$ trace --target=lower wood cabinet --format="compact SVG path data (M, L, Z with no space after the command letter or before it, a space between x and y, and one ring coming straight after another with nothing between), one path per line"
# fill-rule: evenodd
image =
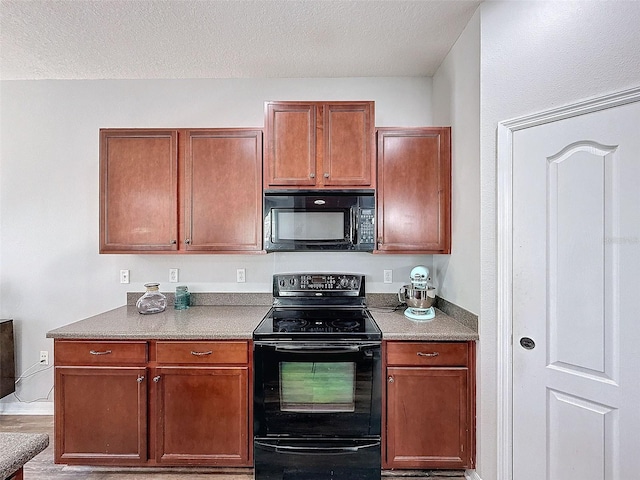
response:
M249 375L247 342L157 342L157 363L152 380L155 384L156 460L159 464L178 465L235 465L242 466L250 464L249 411ZM176 366L189 362L197 363L199 366ZM238 366L218 365L237 361Z
M139 465L147 462L147 390L146 379L147 369L142 367L71 367L61 366L56 368L55 409L55 459L57 463Z
M400 342L390 341L385 343L386 379L383 415L384 435L383 468L432 469L451 469L474 468L475 462L475 342L440 343L422 342Z
M249 360L249 341L183 342L127 341L115 342L73 341L55 340L56 385L55 402L55 463L94 465L181 465L252 466L251 443Z

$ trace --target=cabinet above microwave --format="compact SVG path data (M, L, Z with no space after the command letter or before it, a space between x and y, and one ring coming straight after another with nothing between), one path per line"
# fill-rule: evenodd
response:
M265 137L264 188L274 189L298 187L312 189L375 188L375 122L373 101L339 101L333 102L265 102Z

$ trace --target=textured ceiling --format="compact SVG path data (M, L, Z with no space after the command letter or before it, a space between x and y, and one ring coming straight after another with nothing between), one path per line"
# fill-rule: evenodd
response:
M0 79L98 79L332 77L432 76L472 16L480 1L380 0L0 0Z

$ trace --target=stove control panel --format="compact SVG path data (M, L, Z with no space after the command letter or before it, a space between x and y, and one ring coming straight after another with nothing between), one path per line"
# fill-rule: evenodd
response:
M334 274L323 273L319 274L288 274L274 275L274 295L276 296L294 293L329 292L345 292L358 293L363 285L364 279L363 275L343 274Z

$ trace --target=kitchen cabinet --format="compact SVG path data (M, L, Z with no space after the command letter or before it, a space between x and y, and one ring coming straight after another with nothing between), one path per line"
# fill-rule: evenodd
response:
M250 350L248 341L123 341L55 340L55 346L55 459L56 463L88 465L173 465L252 466L250 407Z
M147 343L138 341L118 342L55 342L55 462L68 464L141 465L147 462Z
M154 370L153 381L156 385L156 459L159 464L181 465L250 465L249 410L249 356L247 342L158 342L156 347L158 366Z
M451 469L474 468L475 462L475 342L411 342L389 341L384 343L386 386L383 402L384 445L383 450L383 468L410 469Z
M183 129L179 130L103 129L100 133L100 253L245 253L261 251L261 195L262 131L258 129Z
M265 143L264 188L306 188L311 189L334 188L375 188L375 152L374 101L358 102L265 102Z
M212 129L208 130L190 130L186 133L184 191L185 220L184 225L184 239L180 246L186 252L253 252L262 250L262 131L253 129Z
M377 133L378 179L377 197L378 237L376 253L404 253L445 254L451 252L451 127L425 127L423 128L378 128Z
M178 132L174 130L131 130L112 129L100 131L100 253L107 253L175 251L178 247Z

